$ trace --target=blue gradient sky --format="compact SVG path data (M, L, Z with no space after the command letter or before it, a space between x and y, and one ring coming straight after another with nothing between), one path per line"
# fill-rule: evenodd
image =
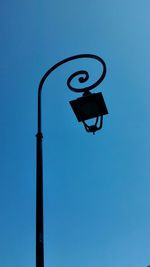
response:
M55 0L50 1L42 0L10 1L6 0L1 2L1 58L0 139L0 164L1 168L0 185L0 209L1 213L0 226L0 266L31 267L35 266L35 141L37 112L37 88L41 77L48 68L60 60L73 55L83 53L92 53L101 56L106 62L108 71L106 78L97 91L102 91L110 114L105 117L103 130L94 136L85 132L82 125L78 124L68 102L78 96L67 89L66 82L67 77L73 71L86 68L90 71L92 81L96 78L99 72L99 65L84 60L72 63L58 69L47 81L43 89L44 180L45 236L45 267L105 267L109 266L122 267L140 267L147 266L150 262L150 178L150 167L149 163L150 155L150 112L149 108L150 90L150 77L149 73L150 65L149 51L150 47L150 2L146 0L75 0Z

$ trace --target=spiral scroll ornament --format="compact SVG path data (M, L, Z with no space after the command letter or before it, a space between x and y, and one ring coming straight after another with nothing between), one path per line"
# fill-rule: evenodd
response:
M71 84L73 79L77 77L77 76L81 76L78 79L79 83L84 83L88 81L89 79L89 73L87 71L83 70L78 71L74 73L69 77L67 81L67 85L69 88L71 90L78 93L84 92L84 93L88 92L93 89L97 87L103 80L105 78L106 72L106 65L104 61L99 57L95 55L89 54L83 54L85 55L80 55L76 57L79 58L90 58L95 59L101 63L103 67L103 70L101 75L99 79L93 84L92 85L81 88L80 89L72 86Z

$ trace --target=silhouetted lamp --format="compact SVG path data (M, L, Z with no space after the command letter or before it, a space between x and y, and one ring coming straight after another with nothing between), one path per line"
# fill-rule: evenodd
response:
M83 58L88 58L96 60L101 63L103 68L102 73L99 79L93 84L89 86L82 88L76 88L71 85L72 80L79 75L80 78L78 79L80 83L84 83L88 81L89 77L88 72L84 70L78 71L74 73L68 78L67 83L69 89L77 93L83 93L83 96L78 98L75 100L70 101L71 106L79 122L83 122L84 125L87 132L92 132L93 134L97 131L102 128L103 116L108 114L107 107L106 107L102 93L91 93L90 91L98 86L102 82L105 77L106 73L106 67L105 63L102 58L98 56L90 54L83 54L79 55L76 55L65 59L57 63L49 69L47 71L43 76L39 84L38 93L38 127L36 137L37 141L36 146L36 267L44 267L44 236L43 221L44 223L43 214L43 172L42 149L42 140L43 136L42 131L42 107L41 102L43 85L48 76L56 69L60 66L70 61ZM95 118L95 124L89 126L86 121Z
M83 97L78 98L75 100L70 101L70 104L76 116L78 121L83 123L87 132L92 132L93 134L98 130L102 128L103 115L107 115L108 113L108 112L102 93L95 93L91 94L89 91L88 94L81 96ZM95 118L96 118L96 121L94 125L89 126L89 125L84 121ZM101 125L97 126L99 118L100 118L100 124Z

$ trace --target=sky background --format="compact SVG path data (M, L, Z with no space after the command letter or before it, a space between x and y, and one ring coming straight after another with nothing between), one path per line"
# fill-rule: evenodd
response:
M75 99L78 95L68 90L66 83L67 78L75 71L85 69L89 71L92 79L86 84L91 84L98 77L100 68L99 64L92 60L79 60L65 65L56 70L47 80L44 85L42 98L43 108L43 144L44 166L45 256L45 267L105 267L109 266L122 267L146 267L150 262L150 150L150 111L149 107L150 91L150 77L149 73L150 65L150 0L143 0L62 0L42 0L10 1L1 1L0 15L1 39L1 55L0 140L0 256L0 266L31 267L35 266L35 136L37 128L37 89L40 79L49 68L60 60L76 54L89 53L99 55L105 60L107 67L107 74L105 80L94 92L102 92L110 114L104 117L103 129L94 136L85 132L83 125L78 123L69 105L69 100ZM77 80L74 85L78 86Z

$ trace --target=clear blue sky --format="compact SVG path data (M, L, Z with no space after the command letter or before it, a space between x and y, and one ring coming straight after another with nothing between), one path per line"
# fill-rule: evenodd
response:
M102 91L109 110L109 116L105 117L103 129L94 136L86 133L82 126L77 122L68 102L78 96L67 89L66 80L70 73L87 67L91 74L91 79L95 79L99 72L99 66L87 61L80 61L70 64L58 69L48 79L43 89L44 183L45 237L45 267L106 267L110 266L119 267L146 267L150 262L150 147L150 111L149 107L150 93L150 59L149 55L150 45L150 1L132 0L53 0L49 1L43 0L10 1L6 0L1 2L1 57L0 138L0 165L1 169L0 182L0 266L5 267L35 267L35 140L37 116L37 88L41 77L50 66L67 57L82 53L92 53L101 56L106 62L108 71L106 78L96 91Z

